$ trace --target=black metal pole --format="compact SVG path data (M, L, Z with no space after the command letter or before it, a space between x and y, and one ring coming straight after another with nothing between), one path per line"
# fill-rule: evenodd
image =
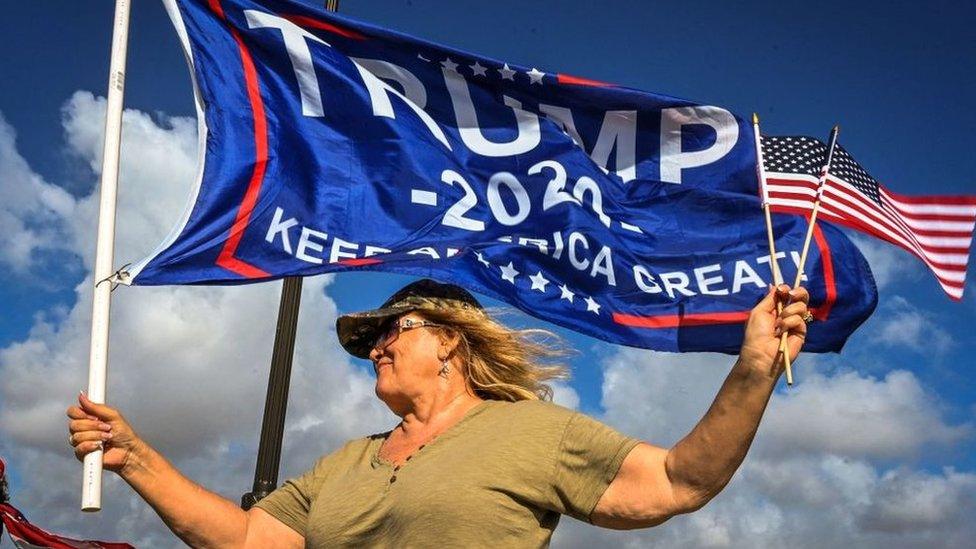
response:
M278 476L293 357L294 351L302 285L302 277L288 277L283 280L282 290L273 352L258 452L252 491L243 495L241 501L241 507L246 511L276 488ZM338 10L338 0L326 0L325 8L334 12Z
M252 491L242 496L241 505L244 510L248 509L276 488L286 412L302 285L302 277L290 277L283 280L279 311L258 452Z

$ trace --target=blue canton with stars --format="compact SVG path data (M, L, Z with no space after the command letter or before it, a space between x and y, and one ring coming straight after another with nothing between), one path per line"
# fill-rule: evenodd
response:
M504 301L542 319L615 343L669 351L739 351L745 316L765 292L772 274L757 191L755 146L749 124L721 108L463 52L365 24L301 3L283 0L164 0L184 45L191 68L202 125L200 179L192 205L166 242L122 275L134 284L236 284L351 270L380 270L447 280ZM813 352L836 351L874 308L877 297L869 267L854 246L838 231L825 225L806 265L807 284L820 321L813 325L805 349ZM807 226L801 217L775 216L778 262L787 280L792 279Z
M826 162L828 146L815 138L802 136L764 136L761 141L767 172L789 173L819 176ZM830 168L830 173L840 179L849 183L880 206L884 207L880 194L879 185L843 147L838 144Z

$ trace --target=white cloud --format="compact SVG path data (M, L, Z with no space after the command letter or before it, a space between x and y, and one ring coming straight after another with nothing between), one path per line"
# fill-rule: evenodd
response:
M805 368L792 389L774 394L753 450L769 456L805 455L811 452L824 452L848 457L887 459L916 457L924 448L946 448L971 435L971 425L949 425L944 422L942 406L934 395L927 393L913 374L903 370L891 371L881 379L861 375L845 367L829 376L817 372L815 356L805 356ZM735 357L715 354L671 354L623 348L604 362L603 402L606 421L631 434L667 446L672 445L688 432L705 412L734 363Z
M603 405L606 410L604 419L629 434L664 445L673 445L692 428L696 420L704 413L734 362L734 357L714 354L674 354L646 351L627 348L613 354L604 362Z
M893 296L881 306L874 324L876 327L873 332L878 341L888 346L898 346L922 353L928 356L942 354L952 347L952 338L931 319L926 313L914 306L901 296Z
M122 288L114 293L108 400L120 408L138 431L191 477L235 501L250 488L278 304L279 284L232 287L164 287ZM86 384L91 279L78 283L73 307L39 315L27 339L0 350L0 451L21 480L15 487L15 500L38 524L83 536L126 539L142 546L177 546L176 540L138 497L109 473L105 477L104 511L94 516L78 513L80 468L65 443L66 422L62 413ZM334 334L335 304L324 292L332 277L306 278L292 381L282 477L306 470L316 457L350 438L390 428L395 418L373 395L373 379L339 348ZM163 119L158 123L143 113L126 111L119 202L117 258L136 259L159 243L179 214L195 170L195 123L188 119ZM35 238L30 244L36 250L58 240L90 266L98 196L57 202L58 190L32 176L25 201L45 210L60 226L58 238ZM79 91L66 104L63 111L70 152L98 169L104 101ZM0 125L0 149L12 142L9 127ZM32 174L19 156L22 169L17 174Z
M912 373L896 369L880 380L847 371L828 377L815 373L804 374L802 381L789 391L775 396L764 422L756 450L769 456L802 455L819 452L854 458L907 459L916 457L923 449L946 448L972 434L971 425L947 425L942 418L943 411L937 399L926 392Z
M117 264L142 259L165 237L185 207L191 183L195 180L197 150L196 121L192 118L157 116L157 121L145 113L130 109L125 111L120 162L115 258ZM87 92L75 92L62 109L62 119L69 152L88 164L96 175L100 174L102 138L106 101ZM99 197L96 192L79 201L77 214L69 220L73 249L81 252L86 268L90 269L94 259L95 239L94 221L98 216Z
M749 455L727 488L701 511L672 519L660 527L641 531L611 532L566 519L554 537L553 547L642 547L653 545L672 547L791 547L810 548L847 546L884 548L962 546L976 534L976 525L966 518L976 513L976 499L972 494L976 475L947 469L936 473L907 469L885 470L884 462L909 462L921 452L948 448L971 433L971 425L948 425L937 397L926 392L911 372L893 371L880 380L844 370L829 376L806 370L792 390L775 392ZM666 447L680 439L705 412L734 360L722 355L676 355L624 349L606 359L603 401L606 411L603 419L624 432Z
M976 475L969 473L960 473L950 468L937 475L902 470L890 471L883 477L870 506L860 520L865 527L874 530L899 534L910 534L921 531L937 533L947 526L958 528L971 521L976 504Z
M914 280L920 280L925 274L926 268L920 260L912 257L908 252L888 243L853 230L847 230L846 233L856 245L867 260L870 266L879 290L886 289L893 282L907 278Z
M580 398L577 392L569 385L563 382L551 384L553 391L553 402L565 407L573 409L578 409L580 402Z
M75 201L66 191L43 180L41 176L34 172L16 148L16 133L0 113L0 196L4 197L0 203L0 266L5 266L20 274L24 273L38 262L40 252L63 250L64 246L60 238L62 226L66 220L70 219L75 208Z

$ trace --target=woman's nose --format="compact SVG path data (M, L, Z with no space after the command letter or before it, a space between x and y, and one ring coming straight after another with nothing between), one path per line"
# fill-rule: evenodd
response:
M378 362L379 358L384 354L385 349L378 346L374 345L371 349L369 353L369 359L375 363Z

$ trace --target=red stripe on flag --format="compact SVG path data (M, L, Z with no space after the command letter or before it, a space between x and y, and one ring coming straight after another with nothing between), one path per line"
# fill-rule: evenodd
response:
M910 196L899 194L892 191L886 187L883 187L884 192L900 202L912 204L934 204L957 205L976 205L976 196L953 195Z
M267 132L267 123L256 70L253 60L243 40L237 31L228 24L228 28L238 46L241 57L248 97L253 114L255 143L255 164L247 188L228 237L217 259L216 264L246 278L261 278L270 276L267 272L235 257L236 250L248 225L261 189L268 159ZM209 0L210 9L227 24L220 0Z
M768 175L767 180L767 186L772 185L778 185L794 187L804 187L816 191L819 185L817 181L810 181L804 178L793 179L787 175L786 177L781 177L774 175Z
M366 40L367 37L355 31L351 30L307 16L297 15L285 15L284 17L297 25L304 27L328 31L350 39L359 40Z
M815 317L819 320L827 320L833 305L836 300L837 294L831 253L828 241L824 236L820 225L814 225L813 235L821 256L821 264L823 272L825 291L825 300L815 311Z
M373 265L378 264L383 262L382 260L375 258L371 258L367 257L365 258L353 258L345 259L338 261L338 264L346 266L360 266Z
M243 277L252 279L261 278L268 278L270 274L263 270L233 256L233 252L228 252L226 245L216 260L217 265Z
M963 289L966 270L976 212L958 211L960 206L969 206L976 202L976 197L943 196L903 197L879 186L881 196L887 207L882 207L847 182L832 176L825 190L820 210L825 220L860 230L903 248L919 258L929 267L951 299L959 301ZM774 211L807 215L812 205L812 197L802 193L790 193L787 189L807 190L814 188L804 175L778 174L769 179L770 184L780 187L769 192ZM916 212L910 211L912 206L935 206L927 211ZM958 238L958 243L939 242L940 238ZM938 226L938 222L955 223L955 227ZM945 206L950 212L939 212L937 206ZM905 206L898 205L904 199Z
M968 229L934 228L914 228L911 223L929 221L944 221L958 223L973 223L975 214L957 213L940 214L936 213L911 213L899 208L899 204L892 200L885 200L890 209L881 208L854 188L832 177L831 182L825 190L825 194L842 202L847 206L858 209L860 213L866 214L883 223L885 218L891 223L886 223L892 231L896 230L907 240L913 240L913 236L929 236L936 237L945 236L970 237L972 232ZM793 188L799 191L816 189L816 185L804 179L790 179L786 177L770 176L769 185L779 189L770 189L771 199L807 201L812 205L814 196L803 192L793 193L787 190ZM952 205L931 201L918 203L925 206ZM882 197L892 193L883 188ZM839 213L839 218L849 214ZM929 247L921 243L922 248ZM963 251L969 248L959 248Z
M209 5L210 9L222 20L226 21L225 15L221 3L220 5L220 0L210 0Z
M721 324L732 324L746 322L751 311L734 311L732 312L690 313L674 315L641 316L618 313L612 313L613 321L618 324L634 327L647 328L669 328Z
M49 532L33 524L18 510L8 503L0 503L0 534L5 526L9 535L17 547L24 547L56 549L133 549L132 545L122 542L109 542L93 540L82 540L70 538Z
M865 232L902 248L916 256L924 262L933 270L933 274L944 284L958 285L958 283L944 279L936 270L965 272L965 266L943 263L927 257L920 251L910 244L908 240L899 232L894 231L886 232L860 219L844 215L841 211L836 212L828 206L822 204L820 210L823 220L836 223ZM793 206L774 205L773 210L777 212L790 213L805 215L809 214L809 208L801 208Z
M893 238L890 234L879 231L869 225L855 219L844 217L837 217L833 214L829 214L824 212L830 221L836 222L868 233L888 242L898 246L915 255L932 268L933 267L946 271L950 271L965 272L965 266L942 263L938 262L926 257L913 248L901 241ZM959 286L958 282L946 280L937 273L933 271L933 274L941 281Z
M870 225L864 218L868 218L882 226L873 230L871 234L880 234L881 228L903 239L920 253L925 250L938 251L934 249L946 247L923 244L916 237L957 237L970 238L971 231L962 231L916 228L909 226L906 220L915 218L912 216L900 215L896 212L881 208L855 190L844 185L830 185L825 192L825 198L855 211L847 212L833 208L828 204L821 204L822 210L839 219L864 222L855 227L861 229ZM784 192L774 192L771 196L775 200L801 200ZM966 254L968 250L968 246L954 248L959 254ZM779 210L792 207L776 205L774 209ZM789 185L789 180L779 180L779 183ZM806 185L794 185L800 187L806 187Z
M576 85L598 87L606 87L615 86L612 84L596 80L559 73L556 74L558 84Z
M927 218L931 214L912 214L903 212L897 209L897 205L882 192L880 197L886 208L877 208L873 202L867 203L868 207L875 209L887 219L904 236L922 251L930 250L931 246L920 241L917 237L937 237L941 236L970 237L973 230L958 230L945 227L944 223L965 224L972 223L974 215L969 215L962 218L957 215L938 215L934 218ZM851 188L846 190L846 194L864 201L859 192ZM943 223L941 228L925 227L927 222ZM968 246L958 248L958 253L968 254Z
M867 198L863 198L845 189L838 189L831 187L825 190L825 197L833 200L842 205L854 210L855 217L852 219L869 219L881 225L883 229L901 236L914 248L921 247L912 233L890 214L879 208L873 203L866 202Z
M833 266L831 250L828 242L823 233L820 225L815 224L813 230L813 237L821 256L821 264L825 293L824 301L816 308L810 307L811 311L818 320L827 320L837 297L836 281ZM799 214L806 216L809 223L810 211L805 209L790 207L775 207L772 209L778 213L783 212Z
M795 206L780 205L775 203L771 201L771 211L774 213L784 213L801 215L808 216L811 208L803 208Z
M921 221L942 221L967 222L973 217L962 214L950 214L928 213L910 213L901 209L897 203L889 203L892 207L897 209L900 216L909 219Z
M832 188L826 193L839 203L854 210L863 217L854 217L850 219L870 225L868 218L883 226L880 229L884 229L895 235L899 235L909 244L916 255L924 255L928 259L936 263L936 259L929 257L930 247L919 242L917 236L929 236L926 230L913 229L906 224L905 220L895 214L884 209L874 208L869 204L865 208L865 202L858 196L849 191L842 193ZM966 255L968 248L958 248L957 254ZM840 215L838 212L833 215Z

